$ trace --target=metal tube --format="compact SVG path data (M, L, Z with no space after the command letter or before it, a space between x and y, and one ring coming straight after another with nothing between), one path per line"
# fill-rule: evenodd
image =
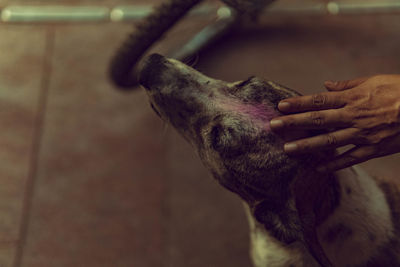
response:
M75 7L67 6L10 6L4 8L1 12L1 21L6 22L68 22L109 21L110 8L98 6L79 6Z
M2 22L25 23L31 23L40 22L44 23L59 22L94 22L103 21L122 22L142 19L152 12L152 6L117 6L113 8L98 6L78 6L74 7L70 6L30 6L22 5L20 6L8 6L0 10L0 17ZM216 13L218 7L210 5L202 5L189 12L189 16L204 16L208 14Z
M292 15L318 15L333 14L331 15L348 14L354 15L361 14L383 14L400 13L400 3L387 2L385 3L380 2L374 3L340 3L333 1L327 3L311 4L306 4L300 5L300 4L280 6L281 5L275 5L265 11L267 14Z
M104 21L123 22L135 20L143 18L153 11L151 6L118 6L111 8L100 6L78 6L74 7L68 6L39 6L11 5L3 8L0 12L1 22L26 23L43 22L47 23L58 22L92 22ZM332 14L336 15L343 14L349 14L353 15L360 14L385 14L400 13L400 3L391 2L361 3L340 3L332 1L328 3L283 5L279 5L279 1L267 9L265 13L273 15L321 15ZM203 5L191 11L189 15L200 16L216 13L218 6L210 5Z
M183 61L187 61L191 59L195 54L204 49L213 42L219 39L226 33L237 23L238 19L237 14L231 9L227 7L221 7L218 11L218 19L213 23L209 25L204 28L199 32L190 40L176 51L172 52L167 56Z

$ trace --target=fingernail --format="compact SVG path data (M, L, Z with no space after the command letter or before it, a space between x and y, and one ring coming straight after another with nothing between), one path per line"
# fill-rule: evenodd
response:
M270 121L270 126L275 129L281 128L284 125L282 120L276 119Z
M278 105L278 109L282 111L287 110L290 108L290 103L286 102L280 102Z
M293 143L288 143L284 145L284 151L290 153L296 151L298 148L297 144Z

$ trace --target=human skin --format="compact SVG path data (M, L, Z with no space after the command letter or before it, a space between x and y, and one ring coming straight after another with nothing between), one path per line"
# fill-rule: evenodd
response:
M296 140L290 141L284 145L285 152L292 155L297 155L307 152L348 145L354 145L353 147L319 168L320 171L330 171L342 169L371 159L400 152L400 75L377 75L369 77L364 77L351 80L334 82L330 81L325 82L325 87L329 91L313 95L296 97L283 100L279 103L278 109L286 115L272 119L270 123L271 129L275 132L292 131L308 129L326 129L328 133Z

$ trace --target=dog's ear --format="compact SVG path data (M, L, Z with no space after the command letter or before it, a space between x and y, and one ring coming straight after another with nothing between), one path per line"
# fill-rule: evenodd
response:
M267 101L273 105L276 110L279 102L283 99L300 95L299 93L291 89L281 85L275 82L264 79L256 76L253 76L241 82L235 83L230 89L231 94L235 95L244 100L254 103L261 103Z

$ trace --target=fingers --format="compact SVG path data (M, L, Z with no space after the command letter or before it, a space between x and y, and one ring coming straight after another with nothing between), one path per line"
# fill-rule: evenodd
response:
M342 154L332 161L327 163L327 164L318 168L318 171L322 172L335 171L355 165L366 161L376 157L376 153L378 148L374 145L367 146L357 146Z
M350 144L353 142L354 134L357 130L355 129L350 128L346 129L340 130L334 132L316 136L304 139L298 140L297 141L285 144L284 149L286 153L291 154L304 153L313 151L321 149L334 148Z
M315 111L296 114L279 117L273 119L270 123L271 129L274 131L280 131L284 130L288 128L295 129L321 129L335 127L344 127L352 125L352 120L344 110L340 109L333 109L331 110Z
M343 93L339 93L341 91L353 88L358 86L365 82L370 77L362 77L350 80L338 81L335 82L331 81L325 81L325 87L331 92L326 92L318 94L307 96L303 96L285 99L279 103L278 107L280 111L289 113L292 112L298 112L314 110L319 110L333 108L338 108L343 106L346 104Z
M335 81L337 82L330 81L326 81L324 84L327 90L332 91L340 91L350 89L355 87L361 84L367 80L369 78L367 77L359 77L361 78L351 79L353 80Z
M325 93L314 94L316 95L303 96L291 98L286 99L280 102L278 106L279 110L286 113L300 112L304 111L319 110L344 107L345 103L342 93L338 92L323 92Z

